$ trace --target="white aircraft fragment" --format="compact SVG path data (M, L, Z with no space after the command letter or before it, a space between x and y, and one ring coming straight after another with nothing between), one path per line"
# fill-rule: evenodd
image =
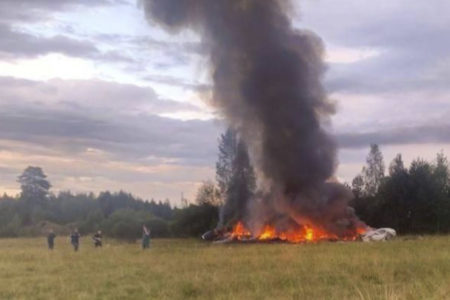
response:
M366 242L375 241L386 241L392 239L397 236L396 235L396 231L394 229L390 228L381 228L377 229L371 230L361 235L361 237L362 241Z

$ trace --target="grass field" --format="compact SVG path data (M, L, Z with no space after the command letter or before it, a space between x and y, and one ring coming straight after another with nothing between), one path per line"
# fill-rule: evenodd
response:
M54 252L46 250L45 239L0 239L0 299L186 299L190 298L211 299L450 299L450 236L415 239L403 239L382 243L325 243L302 245L274 244L230 245L213 245L192 240L153 240L150 251L142 251L137 244L123 244L107 240L103 249L95 249L87 238L83 239L79 253L74 253L65 238L57 238Z

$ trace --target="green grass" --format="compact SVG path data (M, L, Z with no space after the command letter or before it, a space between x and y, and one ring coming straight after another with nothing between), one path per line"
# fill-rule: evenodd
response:
M137 244L123 244L107 240L103 249L95 249L87 238L83 239L79 253L74 253L65 238L58 237L54 252L46 250L45 239L0 239L0 299L227 299L450 299L450 236L409 239L400 239L383 243L325 243L301 245L278 244L214 245L192 240L153 240L150 251L142 251Z

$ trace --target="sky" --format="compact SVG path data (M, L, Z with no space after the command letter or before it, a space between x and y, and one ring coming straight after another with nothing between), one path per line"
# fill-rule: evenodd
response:
M199 36L188 30L172 35L146 21L142 10L136 0L0 0L0 193L18 194L17 176L29 165L42 167L52 184L52 191L70 190L76 192L127 191L145 199L169 200L177 205L182 196L192 201L202 181L214 180L218 138L226 126L219 113L209 106L211 81L208 75L207 53L202 49ZM384 0L372 1L350 0L297 0L291 17L295 28L313 31L321 37L326 48L325 60L328 67L323 83L337 109L328 127L337 140L339 147L336 177L349 183L361 170L371 143L379 143L387 166L397 153L402 153L406 164L418 157L432 161L438 152L450 155L450 20L450 2L446 0Z

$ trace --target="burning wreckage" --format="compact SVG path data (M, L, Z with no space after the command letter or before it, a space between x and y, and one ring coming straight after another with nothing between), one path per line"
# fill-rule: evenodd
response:
M395 231L387 230L376 234L358 218L348 204L353 195L347 187L333 180L336 167L336 144L329 132L330 117L335 111L333 104L328 98L321 82L326 67L323 61L324 51L322 40L311 31L294 28L289 15L293 11L290 0L213 0L140 0L150 24L157 24L172 33L187 29L198 33L201 38L202 53L207 53L213 86L211 101L217 112L235 131L248 148L255 169L259 189L254 197L242 192L227 197L221 212L220 228L231 219L240 220L232 230L215 230L204 235L204 239L217 239L221 241L260 241L277 240L291 242L303 242L325 240L356 240L361 236L363 240L377 240L381 236L390 237L395 235Z
M330 234L318 229L306 226L302 229L296 231L278 232L274 227L267 225L265 226L260 234L255 236L247 229L245 227L242 222L238 222L230 231L225 228L211 230L203 234L201 238L206 241L210 241L217 244L237 242L249 243L256 242L276 242L299 243L303 243L325 241L352 241L359 240L364 242L379 241L386 241L396 237L396 231L391 228L382 228L376 229L368 228L360 228L357 233L357 235L340 238L334 234Z

